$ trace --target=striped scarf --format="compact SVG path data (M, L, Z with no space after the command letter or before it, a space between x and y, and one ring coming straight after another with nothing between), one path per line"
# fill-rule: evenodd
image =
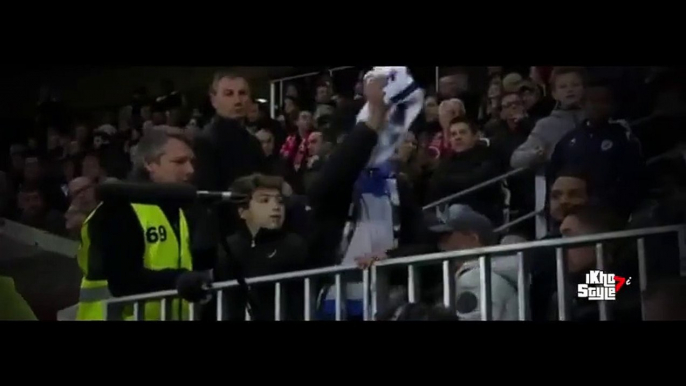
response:
M306 156L307 151L306 140L300 137L298 133L296 133L288 136L285 141L280 150L281 157L293 163L293 168L297 171L301 168L302 163Z

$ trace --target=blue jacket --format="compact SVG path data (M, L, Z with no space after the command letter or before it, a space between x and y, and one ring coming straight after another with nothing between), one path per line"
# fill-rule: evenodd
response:
M592 197L613 206L619 213L628 216L644 196L645 176L645 163L641 150L640 144L627 127L617 123L609 123L594 128L587 120L576 129L568 133L558 142L552 155L547 172L548 180L551 184L559 172L567 168L584 172L589 178L589 189Z

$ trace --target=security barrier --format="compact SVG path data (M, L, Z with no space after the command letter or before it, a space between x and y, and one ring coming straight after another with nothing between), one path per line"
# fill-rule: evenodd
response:
M404 267L407 271L408 300L412 302L418 299L418 287L419 275L416 267L431 264L442 264L443 304L448 307L453 306L454 273L450 263L478 259L480 271L480 305L482 320L487 321L492 319L491 306L491 261L492 257L512 256L518 260L517 287L518 291L519 321L530 319L528 285L530 277L524 262L524 252L540 249L556 249L556 266L558 309L559 321L570 320L570 297L565 281L567 269L564 248L595 245L596 255L596 268L602 271L606 268L605 243L618 240L635 240L638 256L639 287L642 294L647 288L646 256L645 239L650 236L677 233L680 256L685 256L686 236L686 226L666 226L550 240L543 240L511 245L504 245L407 257L381 261L366 270L361 270L355 266L339 266L246 279L248 285L275 284L275 320L283 319L283 282L302 279L304 288L304 317L306 321L314 320L315 303L314 279L333 276L334 283L336 321L342 320L344 299L344 277L361 275L364 290L363 309L364 320L374 320L375 316L386 307L387 294L382 285L384 273L391 267ZM144 303L150 301L162 301L162 320L168 320L170 313L166 312L172 299L178 296L177 291L163 291L154 293L110 299L106 303L108 320L115 320L112 310L120 310L125 306L134 306L134 320L143 320ZM223 290L239 286L238 281L215 283L213 290L217 298L216 320L223 320ZM611 313L606 301L598 301L600 320L611 320ZM189 320L197 320L200 305L192 304Z

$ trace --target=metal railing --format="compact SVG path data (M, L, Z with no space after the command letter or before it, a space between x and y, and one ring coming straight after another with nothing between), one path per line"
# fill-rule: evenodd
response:
M363 320L374 320L376 314L384 309L386 294L379 284L383 273L389 268L406 267L408 279L407 285L409 302L418 299L418 266L441 263L442 267L443 304L447 307L453 307L454 273L451 262L478 259L481 272L480 289L481 320L492 320L491 305L491 259L495 257L510 256L518 260L517 288L519 309L518 320L530 319L528 284L529 276L524 260L524 252L554 247L556 254L557 295L559 320L570 320L570 294L566 282L567 269L564 248L591 245L596 247L596 267L602 271L606 266L606 258L603 247L603 243L619 240L635 239L638 253L639 286L642 294L647 287L646 257L645 238L654 235L677 233L680 257L685 257L686 235L686 226L666 226L558 239L542 240L518 244L502 245L458 251L445 252L384 260L363 271L355 266L338 266L251 278L245 280L251 285L273 283L275 287L274 320L282 320L284 314L283 301L283 281L303 280L304 292L304 321L314 320L314 312L316 308L313 282L314 278L334 276L335 312L336 320L342 320L344 274L361 273L364 292L363 305ZM121 310L123 306L134 305L134 320L143 320L143 304L148 301L162 301L162 310L178 295L177 291L172 290L110 299L105 301L109 321L117 318L111 314L113 310ZM214 284L213 288L217 298L216 319L222 321L224 302L223 290L239 286L236 280ZM608 304L601 300L598 304L600 320L609 320L611 316ZM198 304L191 304L190 320L197 320L199 313ZM167 320L164 312L161 320Z

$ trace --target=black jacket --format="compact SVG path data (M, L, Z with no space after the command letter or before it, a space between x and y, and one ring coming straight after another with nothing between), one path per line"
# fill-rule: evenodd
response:
M473 148L460 153L453 153L447 158L443 159L431 178L429 185L428 199L432 202L472 187L477 184L498 176L503 170L497 154L490 148L480 144ZM453 202L468 205L476 211L490 218L493 222L498 224L502 222L502 212L503 200L500 186L496 184L457 199Z
M240 121L216 117L212 123L197 136L194 143L196 160L195 179L197 187L203 190L226 190L236 178L258 172L264 172L266 167L264 155L257 139L246 130Z
M589 183L595 197L612 206L627 217L645 195L646 176L645 165L639 142L628 131L624 126L614 123L607 123L601 127L592 127L587 120L578 128L568 133L558 142L552 155L546 173L550 184L562 169L569 167L584 171L590 179Z
M214 280L220 282L237 279L236 272L240 272L247 278L297 271L307 269L308 259L307 244L303 238L298 235L278 230L260 230L254 238L244 225L236 233L227 239L228 253L222 249L214 273ZM298 280L282 282L282 296L285 315L285 320L300 320L303 316L303 280ZM275 283L250 285L250 290L253 298L257 304L255 320L274 320L275 314ZM237 287L225 290L224 295L225 320L244 320L247 301L246 293Z
M354 184L367 163L378 140L378 134L361 122L350 132L324 163L317 177L313 179L308 194L312 217L313 228L310 233L310 251L314 263L321 266L331 266L339 263L339 247L353 195ZM400 220L401 228L398 241L402 245L418 242L423 239L424 232L421 209L414 197L408 182L398 178L398 193L400 201Z
M196 158L195 175L195 182L198 189L207 190L223 191L228 189L235 179L257 172L265 172L267 167L264 154L257 139L244 128L241 121L217 117L197 136L194 142L194 150ZM240 222L235 211L228 204L217 208L220 218L224 221L221 225L223 234L228 235L234 232Z

